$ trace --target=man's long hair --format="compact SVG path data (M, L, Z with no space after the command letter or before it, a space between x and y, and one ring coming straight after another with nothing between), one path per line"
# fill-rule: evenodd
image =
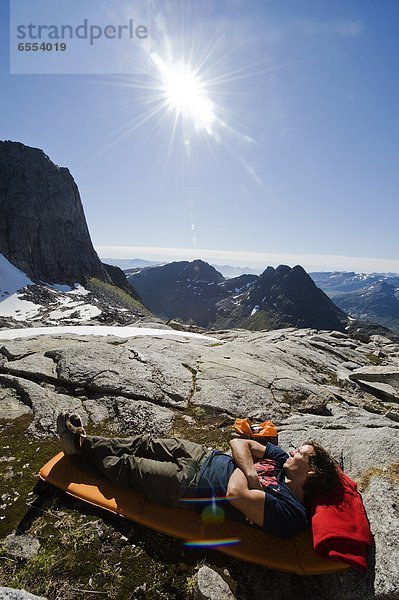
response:
M339 467L337 462L327 450L316 441L310 440L305 443L311 445L314 450L314 455L309 457L311 465L315 471L314 475L309 477L305 484L304 489L305 495L309 496L315 492L320 491L326 491L334 488L340 484Z

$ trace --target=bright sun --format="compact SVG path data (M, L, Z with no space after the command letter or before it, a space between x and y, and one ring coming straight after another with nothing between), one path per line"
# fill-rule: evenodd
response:
M204 129L210 136L212 133L212 125L216 118L214 110L214 106L207 93L206 84L188 64L179 63L173 64L168 64L157 54L152 54L151 57L157 69L157 73L160 82L159 87L163 97L164 102L167 108L175 112L176 120L180 117L189 118L197 129Z

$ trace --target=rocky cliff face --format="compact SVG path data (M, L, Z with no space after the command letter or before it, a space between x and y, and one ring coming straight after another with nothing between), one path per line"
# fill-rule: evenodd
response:
M12 263L34 280L40 280L52 283L72 283L78 281L82 282L89 277L97 277L105 281L111 282L92 245L77 185L67 168L56 166L41 149L31 148L17 142L5 141L0 143L0 252Z

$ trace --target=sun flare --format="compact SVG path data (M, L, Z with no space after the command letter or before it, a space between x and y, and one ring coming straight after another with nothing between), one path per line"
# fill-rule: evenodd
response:
M183 15L166 18L159 4L154 0L155 9L152 22L153 43L145 49L147 71L135 79L127 78L118 83L133 91L127 104L129 115L113 135L109 146L143 126L152 127L148 130L163 143L162 150L166 164L173 155L184 162L185 166L194 163L198 150L205 150L221 168L225 155L232 156L256 184L263 188L263 183L252 165L247 162L244 153L248 146L257 143L251 136L243 132L243 126L247 127L250 116L236 106L235 98L243 99L250 91L249 80L263 70L266 59L247 64L242 56L225 44L227 38L224 26L218 27L211 36L206 26L194 18L181 29L179 23ZM171 27L176 19L176 28Z
M154 53L151 57L157 70L157 75L159 79L159 88L165 104L167 108L175 113L177 119L180 117L190 119L196 128L200 130L205 130L210 136L212 133L212 126L216 118L214 105L211 100L208 93L206 84L190 66L181 62L174 64L165 62L159 55Z

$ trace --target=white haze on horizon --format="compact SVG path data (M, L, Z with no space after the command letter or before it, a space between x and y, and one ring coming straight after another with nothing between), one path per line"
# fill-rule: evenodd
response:
M358 273L399 273L399 260L380 258L371 258L334 255L286 254L216 250L187 248L150 247L140 246L112 246L94 245L100 258L131 259L137 258L155 261L165 262L200 259L215 264L264 270L268 266L277 266L281 264L286 264L292 267L299 264L308 272L333 271L354 271Z

